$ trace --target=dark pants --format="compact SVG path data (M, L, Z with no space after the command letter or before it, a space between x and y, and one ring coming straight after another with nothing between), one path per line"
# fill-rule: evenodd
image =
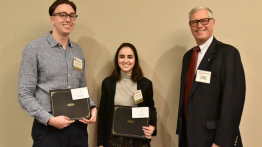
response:
M58 129L54 127L50 126L44 126L46 125L40 123L35 119L33 124L32 131L32 138L34 142L32 147L88 147L88 142L87 125L77 121L73 123L67 127L63 129Z
M182 123L182 129L181 142L180 147L188 147L187 132L186 120L187 119L183 118Z

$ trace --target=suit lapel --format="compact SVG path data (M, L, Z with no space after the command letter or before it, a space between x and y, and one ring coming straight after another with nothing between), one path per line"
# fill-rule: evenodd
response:
M112 106L116 105L115 104L114 101L115 103L115 98L116 88L116 84L117 80L116 82L112 77L112 79L110 83L110 87L113 88L109 91L112 92L111 95L112 100L110 101L112 102L111 105Z
M214 37L212 42L206 52L198 68L198 69L202 70L206 70L209 64L212 60L215 54L215 49L217 42L218 41L214 38L216 37ZM195 82L195 81L194 79L193 84L189 95L189 99L190 97L197 87L199 83L200 82ZM195 77L196 79L196 74Z
M137 90L141 90L142 84L141 80L138 80L137 83Z
M139 107L145 107L146 105L145 99L145 95L144 91L145 93L143 86L143 82L144 78L140 79L142 80L137 81L137 90L141 90L142 92L143 98L143 102L136 105ZM143 96L143 94L144 94L144 95Z
M180 99L182 100L184 97L184 93L185 89L186 79L189 66L192 54L193 54L193 49L194 48L190 49L188 53L187 52L185 56L184 56L182 69L181 80L181 87L182 87L181 91L181 95ZM184 101L180 101L182 102Z
M138 80L137 83L137 90L142 90L141 87L142 89L142 84L141 80ZM145 102L143 102L136 105L139 107L141 107L143 105L141 104ZM143 95L143 90L142 93ZM144 97L143 98L144 100Z

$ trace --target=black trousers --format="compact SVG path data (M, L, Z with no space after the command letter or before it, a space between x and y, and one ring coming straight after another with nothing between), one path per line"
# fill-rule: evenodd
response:
M186 120L187 119L183 118L182 123L182 131L181 140L180 147L188 147L187 132Z
M40 123L35 119L34 118L33 128L32 126L32 131L33 147L88 147L88 140L87 125L77 121L73 123L67 127L63 129L58 129L54 127L50 126L44 126L46 125Z

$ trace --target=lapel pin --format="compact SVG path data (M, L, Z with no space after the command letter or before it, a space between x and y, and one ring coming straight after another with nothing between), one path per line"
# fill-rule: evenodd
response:
M210 61L210 59L207 60Z

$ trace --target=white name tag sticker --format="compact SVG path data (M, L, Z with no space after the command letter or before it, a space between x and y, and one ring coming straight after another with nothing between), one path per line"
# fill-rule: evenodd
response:
M139 103L143 102L143 98L142 91L140 90L138 90L134 92L134 96L135 104L139 104Z
M74 64L73 62L74 70L76 70L82 72L82 68L83 64L82 66L83 62L82 60L75 57L74 58Z
M85 87L81 88L71 89L71 91L72 99L75 100L89 98L88 90L87 87Z
M196 81L199 82L210 84L211 74L211 72L202 70L197 70Z
M149 107L133 107L132 110L132 118L149 118Z

